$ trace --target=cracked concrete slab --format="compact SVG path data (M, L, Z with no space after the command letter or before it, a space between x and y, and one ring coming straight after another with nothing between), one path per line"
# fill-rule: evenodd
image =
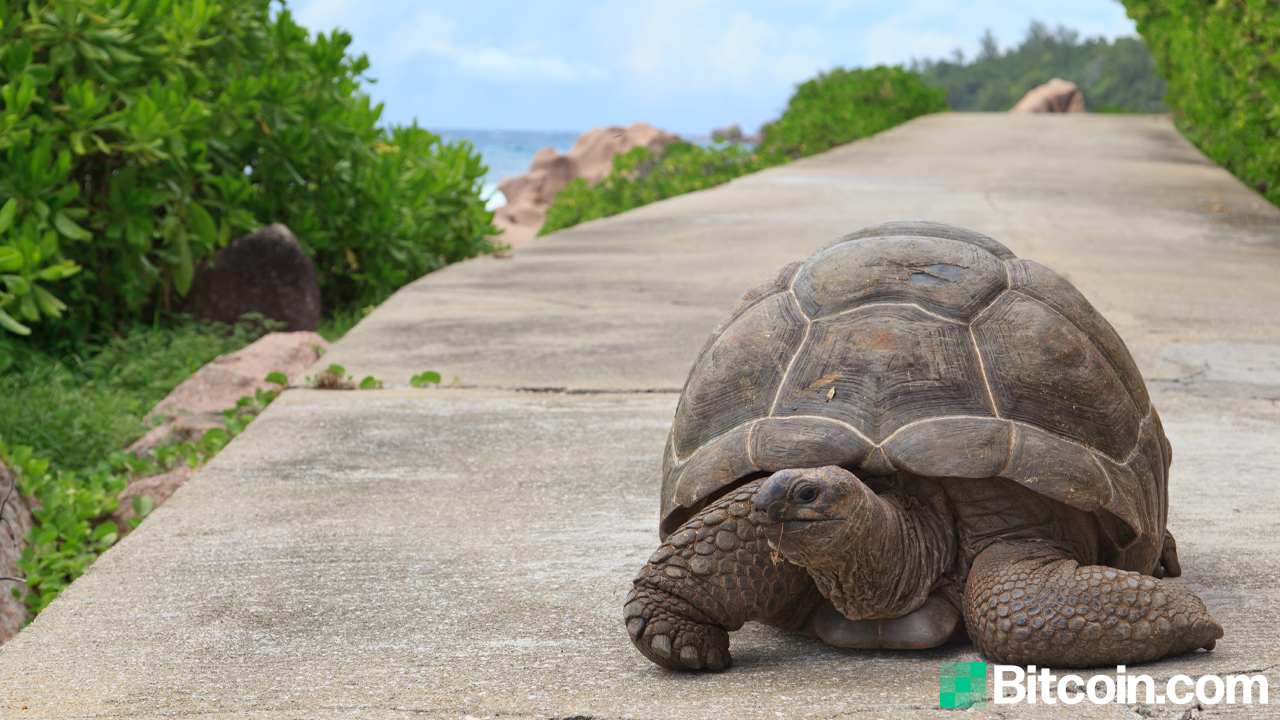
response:
M1048 117L954 114L928 117L830 153L546 237L506 258L462 262L412 284L370 315L323 359L399 385L426 368L462 377L457 388L289 392L0 652L0 715L18 717L192 717L883 718L954 717L938 707L938 662L980 659L967 645L917 652L850 652L753 624L732 636L735 668L716 676L669 674L632 650L621 621L621 604L634 573L655 548L661 451L688 367L712 327L752 278L859 226L900 217L929 217L975 228L1068 275L1118 328L1148 379L1173 447L1170 525L1178 539L1186 584L1200 594L1227 631L1215 650L1144 666L1151 676L1258 671L1278 679L1280 554L1274 519L1280 512L1280 404L1248 388L1271 388L1267 347L1280 346L1280 213L1189 146L1163 117ZM964 717L1181 718L1185 707L1016 705L968 709ZM1266 717L1270 708L1225 704L1194 711L1193 716ZM512 388L569 388L584 392L520 392Z

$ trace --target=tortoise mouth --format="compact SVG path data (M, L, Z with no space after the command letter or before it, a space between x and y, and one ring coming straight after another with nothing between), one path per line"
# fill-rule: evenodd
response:
M771 520L761 516L757 521L757 527L768 539L775 542L780 538L790 536L802 536L823 525L841 520L840 518L823 517L819 518L797 518L793 517L779 520Z

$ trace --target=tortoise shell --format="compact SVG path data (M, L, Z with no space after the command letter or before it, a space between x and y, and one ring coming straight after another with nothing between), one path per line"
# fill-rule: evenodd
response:
M1104 535L1106 564L1149 573L1158 565L1167 516L1167 476L1170 448L1139 371L1118 334L1073 285L1044 266L1018 257L990 237L948 224L914 220L878 224L842 237L817 250L807 261L783 265L752 284L712 334L693 365L677 409L665 454L660 533L664 538L705 505L743 482L784 469L839 465L864 478L904 472L925 477L1005 478L1096 516Z

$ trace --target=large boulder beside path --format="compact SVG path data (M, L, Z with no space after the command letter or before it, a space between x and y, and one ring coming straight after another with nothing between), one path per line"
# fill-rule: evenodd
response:
M247 313L259 313L267 319L284 322L289 331L315 331L321 312L318 278L313 262L286 225L275 223L257 232L236 239L215 253L212 259L197 266L188 299L192 311L197 318L233 324Z
M628 127L612 126L596 128L580 135L566 156L549 147L543 148L534 156L529 172L521 176L504 178L498 185L508 203L495 211L494 225L504 231L496 240L514 247L533 241L543 226L547 209L558 192L574 179L583 178L589 185L595 185L608 176L615 156L641 146L657 152L668 145L684 141L681 137L644 123L635 123Z
M1084 95L1074 83L1053 77L1049 82L1032 89L1009 112L1015 114L1042 113L1086 113Z

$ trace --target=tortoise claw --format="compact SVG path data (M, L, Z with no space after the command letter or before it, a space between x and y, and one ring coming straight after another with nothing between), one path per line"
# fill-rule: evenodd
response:
M654 588L636 586L624 607L624 617L630 638L639 651L656 664L669 669L691 671L706 670L718 672L731 665L728 632L721 627L690 617L699 613L686 602L675 596Z

